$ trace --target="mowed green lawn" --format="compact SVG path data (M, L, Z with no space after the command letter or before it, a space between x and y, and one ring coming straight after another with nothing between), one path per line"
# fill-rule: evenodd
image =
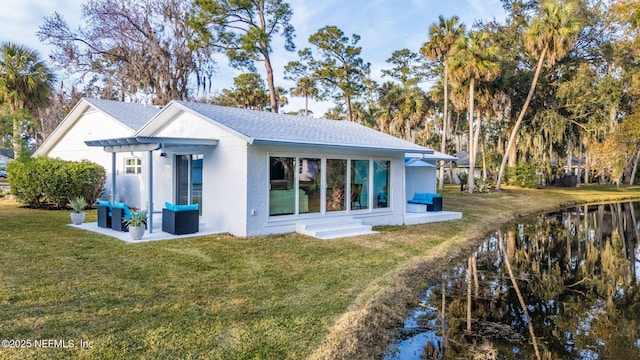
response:
M381 234L324 241L295 234L250 238L220 235L135 244L126 244L116 239L71 228L68 211L45 211L22 208L18 203L0 199L0 340L7 340L0 349L1 359L81 358L146 359L176 358L227 359L303 359L314 353L336 329L337 320L345 313L355 311L393 290L395 279L414 263L478 239L499 224L519 216L578 202L640 197L640 187L583 187L579 189L507 190L500 193L476 195L462 194L453 185L444 191L444 210L463 211L463 220L406 227L381 227ZM95 210L89 212L86 221L95 221Z

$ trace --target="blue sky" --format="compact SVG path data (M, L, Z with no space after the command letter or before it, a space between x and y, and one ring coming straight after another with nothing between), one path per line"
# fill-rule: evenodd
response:
M470 28L476 20L504 19L504 13L499 0L319 0L288 0L294 12L292 23L296 31L295 42L298 50L309 46L307 40L310 35L326 25L335 25L347 35L357 34L361 36L362 58L371 63L372 77L380 82L380 70L389 66L385 61L396 50L407 48L415 52L428 38L428 27L437 20L439 15L450 17L456 15ZM25 45L39 50L42 58L46 58L51 49L39 43L35 34L45 17L56 11L62 14L73 28L80 25L80 5L86 1L80 0L2 0L0 4L0 41L10 41ZM275 47L273 57L277 85L288 88L294 85L281 80L284 66L288 61L297 59L297 54ZM241 71L229 68L225 58L220 57L215 87L219 90L232 87L232 79ZM290 103L282 111L293 111L303 107L303 100L290 97ZM309 106L319 117L330 105L313 103ZM264 77L264 67L258 63L258 70Z

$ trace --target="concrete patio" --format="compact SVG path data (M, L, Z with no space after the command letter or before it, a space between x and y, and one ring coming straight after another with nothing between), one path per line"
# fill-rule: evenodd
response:
M153 232L149 234L148 229L141 240L133 240L127 232L116 231L109 228L102 228L97 226L97 222L84 223L80 225L68 225L76 228L108 236L121 240L127 243L140 243L153 241L179 239L184 238L204 236L224 233L221 229L206 224L202 222L199 225L199 231L196 233L180 235L176 235L168 233L162 231L162 213L153 213ZM405 212L405 225L412 225L428 223L461 219L463 214L459 212L443 211L438 211L434 212L425 212L417 213ZM338 238L343 236L334 236Z
M222 233L221 229L210 226L201 222L199 225L199 231L196 233L180 235L176 235L168 233L162 231L162 213L153 213L153 232L151 233L147 230L144 234L142 240L133 240L128 232L115 231L109 228L104 228L98 227L97 222L85 223L78 225L69 224L69 226L88 231L112 237L123 241L127 243L139 243L162 240L168 240L203 236Z
M462 217L462 212L442 211L428 211L426 212L413 213L411 212L405 212L405 225L412 225L428 223L461 219Z

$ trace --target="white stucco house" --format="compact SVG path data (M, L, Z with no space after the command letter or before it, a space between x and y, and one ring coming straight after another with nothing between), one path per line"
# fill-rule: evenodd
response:
M374 225L398 225L461 218L461 213L419 214L406 212L407 201L416 192L436 192L435 162L441 159L450 160L454 158L352 122L302 117L173 100L163 108L94 99L82 99L35 154L69 160L87 159L103 165L110 175L104 198L110 200L115 188L115 197L134 207L159 213L166 202L181 204L199 203L201 224L238 236L253 236L297 231L324 238L369 232Z
M73 161L89 160L104 166L107 170L108 178L105 194L112 195L112 156L101 148L87 146L84 141L109 138L126 137L130 136L160 111L160 107L148 106L138 104L88 98L83 98L78 102L61 123L34 153L33 156L43 156ZM141 160L142 153L127 153L119 156L116 171L118 188L116 192L118 199L125 201L135 207L141 208L139 185L142 168Z

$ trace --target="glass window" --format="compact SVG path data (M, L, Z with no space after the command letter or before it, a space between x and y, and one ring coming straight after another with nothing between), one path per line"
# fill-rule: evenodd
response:
M286 215L295 213L295 158L291 157L270 157L270 186L269 209L269 215Z
M321 159L305 158L299 158L299 173L298 177L299 187L299 213L307 213L320 212L321 208L321 190L320 186L321 182Z
M141 174L142 164L141 159L139 158L126 158L127 159L124 159L125 163L124 170L125 174Z
M351 160L351 209L364 209L368 208L369 190L369 160Z
M346 203L345 194L346 190L345 186L346 182L347 168L347 160L335 159L326 159L326 180L327 184L326 195L326 211L340 211L346 209Z
M374 171L373 186L375 196L373 202L374 208L386 208L390 206L389 198L390 180L390 160L375 160L373 163L374 167Z

